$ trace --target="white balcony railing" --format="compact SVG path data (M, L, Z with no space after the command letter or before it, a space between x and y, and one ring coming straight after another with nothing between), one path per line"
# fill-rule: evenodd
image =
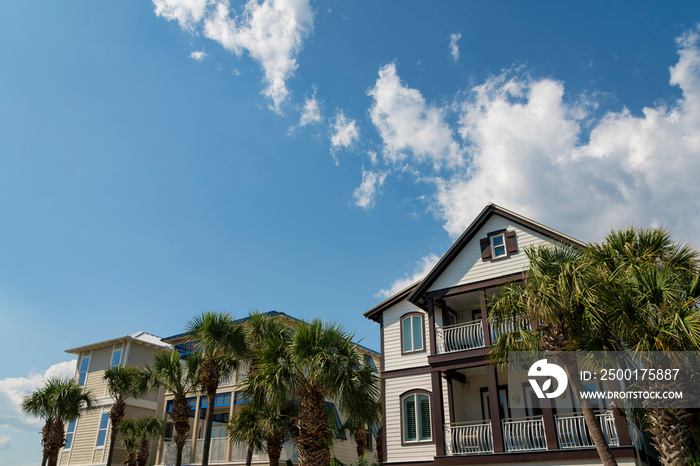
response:
M167 466L176 465L176 446L175 442L171 440L168 440L163 442L163 452L162 457L159 464ZM190 462L192 457L192 440L187 440L183 448L182 462L185 464Z
M571 449L591 447L595 446L591 438L582 413L570 413L572 414L556 415L556 423L559 446L562 449ZM619 446L619 439L614 418L612 411L605 411L596 414L609 446Z
M209 453L209 461L212 463L220 463L226 461L226 445L228 441L226 437L220 437L218 438L212 438L211 441ZM205 439L201 438L196 441L195 457L194 462L199 463L203 462L202 461L204 440Z
M445 425L445 432L446 452L447 456L458 455L494 453L491 422L487 420L485 421L480 421L449 424Z
M441 327L436 327L436 335L437 349L438 353L446 353L466 350L476 348L484 347L483 325L481 320Z
M547 449L543 418L540 415L535 417L503 419L502 424L506 452L519 452L545 450Z
M490 323L490 334L492 343L501 335L507 333L518 331L522 329L531 329L531 324L519 321L513 319L508 321L503 322L497 325Z

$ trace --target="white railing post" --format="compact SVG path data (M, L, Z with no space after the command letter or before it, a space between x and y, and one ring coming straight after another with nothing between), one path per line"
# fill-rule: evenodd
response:
M511 452L536 451L547 449L543 418L540 416L517 419L504 419L502 423L505 447L506 451Z
M436 338L437 354L441 354L446 352L445 346L444 331L442 327L436 326L436 333L435 331Z
M440 327L436 327L436 340L438 353L446 353L484 347L484 340L483 327L480 320Z
M454 423L445 425L446 456L460 455L493 453L493 441L490 421L474 421L470 422Z

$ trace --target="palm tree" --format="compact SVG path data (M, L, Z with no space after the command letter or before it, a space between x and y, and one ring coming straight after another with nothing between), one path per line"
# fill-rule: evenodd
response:
M263 392L274 405L279 404L293 393L300 400L296 422L298 433L297 444L300 466L312 465L329 464L331 459L329 447L326 440L331 435L325 399L343 400L357 385L361 358L351 336L336 324L325 324L318 319L309 323L298 324L289 341L282 340L264 349L260 355L257 369L249 374L248 384L253 394ZM365 389L370 399L376 399L379 393L376 386Z
M51 378L46 381L44 386L23 399L21 406L22 412L42 418L46 421L42 431L43 456L42 466L48 462L49 466L55 466L58 459L58 453L65 443L65 435L64 424L77 419L84 410L94 410L95 398L74 380L70 379Z
M164 420L153 417L145 416L144 417L123 419L120 423L119 428L122 435L122 441L127 451L127 457L124 462L124 466L146 466L150 451L150 439L160 437L163 433L165 425Z
M263 315L258 310L250 313L245 323L247 346L246 362L249 374L256 371L263 351L269 347L284 344L288 341L291 330L290 326L277 315ZM258 438L250 439L246 456L246 466L251 466L254 450L263 451L266 440L261 437L266 433L257 429L259 423L250 424L245 421L253 417L249 412L243 414L231 428L228 435L235 439L257 434ZM268 400L264 391L256 393L243 383L243 393L246 398L252 400L254 404L250 406L248 411L257 411L263 417L274 418L275 410L270 410L270 400ZM290 405L294 405L290 396L286 399L281 401L281 405L276 409L280 413L288 410ZM270 437L276 437L276 433Z
M167 392L172 393L174 397L170 414L174 424L176 452L176 466L182 466L182 454L187 438L187 434L190 428L190 408L187 398L187 394L199 388L200 384L200 374L202 358L200 353L190 353L183 362L177 350L170 352L162 352L155 355L152 361L152 366L147 366L144 373L150 387L161 387Z
M612 340L597 310L589 305L595 292L590 287L590 264L584 260L582 251L562 246L543 246L525 251L530 265L525 283L510 283L505 286L490 305L489 318L496 326L518 322L537 322L536 328L525 328L500 335L493 344L489 357L498 362L505 361L509 351L566 351L615 349L611 345ZM588 400L578 399L582 414L603 465L617 465L608 445L595 412ZM571 367L567 364L565 368L577 394L585 390L577 377L571 377Z
M138 398L146 394L148 389L140 370L136 367L119 365L107 369L104 373L104 379L106 382L108 394L115 400L110 410L109 415L111 425L110 440L106 465L111 466L113 457L113 453L119 428L119 425L125 414L126 404L125 400L131 397Z
M202 352L202 363L200 375L201 388L207 393L208 407L206 414L202 466L208 466L214 413L215 398L221 377L230 376L238 367L241 360L245 358L247 351L244 328L228 314L222 313L207 312L195 317L185 325L190 339L195 342L197 350Z
M371 393L365 393L366 389L374 390L378 383L374 370L370 367L366 367L357 371L354 387L347 391L340 404L341 409L346 416L346 421L341 429L351 432L350 433L354 436L358 458L364 456L367 445L367 429L380 422L381 416L381 401L375 397L374 399Z
M279 466L279 462L284 443L294 437L295 433L294 419L296 415L296 406L290 401L286 407L281 409L269 403L259 406L249 405L233 415L227 426L228 437L235 443L239 445L247 445L250 451L263 451L267 453L270 466Z
M597 278L601 284L598 303L613 328L621 345L633 352L662 351L697 351L700 347L700 316L697 305L700 294L700 266L697 252L688 246L675 243L666 230L626 228L609 234L600 244L592 245L588 252L591 261L597 264ZM685 464L693 445L689 422L691 415L686 409L674 408L648 408L645 414L653 438L652 442L659 453L661 463L665 465Z

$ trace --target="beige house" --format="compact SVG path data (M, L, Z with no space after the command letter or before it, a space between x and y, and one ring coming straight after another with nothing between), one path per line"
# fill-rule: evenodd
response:
M79 357L75 377L98 397L98 410L83 414L78 421L67 426L67 442L59 457L59 465L104 465L106 460L106 449L109 443L109 410L114 400L107 396L103 376L104 370L113 365L124 364L140 367L148 365L156 352L176 348L184 359L194 348L185 333L162 338L142 332L136 334L72 349L66 351ZM247 450L228 441L225 428L230 416L245 405L246 401L240 396L237 385L247 377L247 370L243 368L220 382L214 405L214 422L210 452L210 464L225 465L244 465ZM193 465L201 464L205 415L208 408L208 401L205 394L192 392L189 397L191 410L189 439L183 453L183 464ZM127 399L126 417L147 416L158 416L170 422L168 414L171 407L173 396L162 391L158 393L152 393L143 399ZM164 439L155 443L148 463L160 465L172 465L176 462L172 423L168 422ZM355 440L346 434L337 436L331 453L344 464L351 464L357 460ZM366 365L378 368L380 357L379 353L358 345ZM282 464L287 461L297 462L296 447L290 442L285 445L281 459ZM376 426L368 436L368 456L372 458L376 450ZM327 408L333 413L337 427L343 424L344 419L331 400L326 402ZM113 465L121 464L126 454L119 442L115 448ZM300 321L276 310L264 314L280 316L293 327ZM252 462L257 465L264 465L268 462L266 454L255 454Z
M529 463L538 465L601 464L580 411L560 406L554 400L548 409L533 403L531 388L526 385L509 390L507 373L499 370L486 359L492 341L508 329L494 327L487 319L487 302L505 283L524 279L529 263L523 250L536 245L559 244L584 249L584 243L501 207L489 203L426 277L366 312L366 317L380 324L382 353L381 374L384 384L385 465L438 466ZM628 425L624 410L601 406L598 416L619 465L633 465L643 446L641 436L633 425Z
M79 356L75 379L97 398L97 410L82 414L78 420L69 423L66 427L66 444L59 454L59 465L81 466L86 465L105 464L110 438L109 412L114 401L109 395L103 376L106 369L119 364L140 367L144 367L157 352L171 349L170 345L161 341L157 336L144 332L138 332L133 334L67 350L65 352ZM162 411L162 396L158 393L152 393L141 399L127 399L126 417L153 416L159 415ZM121 464L127 454L119 442L115 447L113 464Z

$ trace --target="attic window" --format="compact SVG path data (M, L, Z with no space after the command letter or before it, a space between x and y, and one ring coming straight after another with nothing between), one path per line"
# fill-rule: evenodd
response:
M516 232L514 231L509 231L504 229L488 233L486 238L482 238L480 241L481 249L481 256L483 261L492 261L505 259L518 252Z

